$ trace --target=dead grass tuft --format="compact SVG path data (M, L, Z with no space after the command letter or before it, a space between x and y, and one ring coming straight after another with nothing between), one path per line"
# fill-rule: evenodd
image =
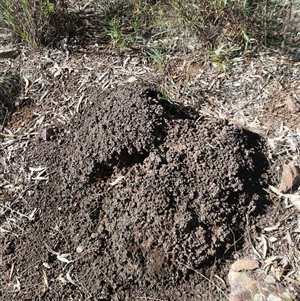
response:
M23 40L34 48L53 43L53 39L57 40L66 34L69 26L69 21L67 7L67 1L63 0L37 0L39 1L31 0L26 0L22 1L16 0L0 0L0 22L7 28L11 30L15 38Z

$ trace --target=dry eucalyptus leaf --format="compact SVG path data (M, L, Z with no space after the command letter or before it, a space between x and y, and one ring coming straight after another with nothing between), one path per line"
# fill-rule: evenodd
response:
M109 184L109 185L114 186L118 184L118 183L124 179L124 176L119 176L117 179L110 183Z
M57 259L60 261L68 264L69 263L73 261L71 261L66 258L69 254L63 254L61 255L57 255Z
M285 145L286 142L285 139L281 138L268 138L268 142L270 146L274 151L281 148Z
M262 234L263 246L263 258L266 258L267 253L269 248L268 239L263 235Z
M289 232L290 231L287 231L285 237L284 238L290 246L293 246L293 243L292 238Z
M276 230L278 230L279 226L280 228L280 223L279 221L276 225L269 227L264 228L264 229L266 232L270 232Z
M66 272L66 277L69 282L76 286L76 285L75 281L71 278L71 276L69 272L67 274Z
M282 173L281 182L279 188L280 191L282 192L286 192L291 189L294 185L300 178L299 167L297 166L292 162L288 163L290 164L284 164Z
M300 211L300 199L292 199L290 200L292 204L293 204L296 209Z
M45 270L43 270L43 274L44 284L45 285L44 288L44 293L48 287L48 281L47 276Z
M265 258L263 269L264 269L269 266L272 266L274 261L275 263L279 258L277 256L273 256L268 258L266 260Z
M64 279L63 274L60 274L57 279L63 283L64 284L68 283L67 282L65 278Z
M278 239L276 237L272 236L267 239L272 243L278 241Z

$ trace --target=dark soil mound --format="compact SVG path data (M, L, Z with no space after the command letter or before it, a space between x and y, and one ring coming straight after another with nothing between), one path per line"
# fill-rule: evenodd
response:
M4 252L3 259L11 264L0 267L2 275L9 273L12 263L22 277L20 281L25 288L16 293L14 299L73 300L136 300L149 297L164 300L200 300L197 287L204 279L192 270L202 271L211 265L213 261L229 253L230 249L242 235L247 213L265 200L260 176L267 171L268 165L264 153L263 141L257 135L224 123L191 118L181 118L180 114L172 115L150 86L135 83L100 95L98 99L86 105L80 117L69 129L63 129L50 141L40 140L26 156L32 166L48 166L50 180L39 184L33 197L26 197L27 206L38 207L40 214L34 221L27 225L27 233L22 237L7 237L6 245L15 246Z

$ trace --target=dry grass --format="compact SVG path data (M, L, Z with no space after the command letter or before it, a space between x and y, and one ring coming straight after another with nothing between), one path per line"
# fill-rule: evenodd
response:
M11 31L16 39L20 39L24 41L34 48L37 48L44 45L48 45L52 43L54 38L56 41L67 35L70 23L69 20L66 1L62 0L57 1L33 0L0 0L0 23Z

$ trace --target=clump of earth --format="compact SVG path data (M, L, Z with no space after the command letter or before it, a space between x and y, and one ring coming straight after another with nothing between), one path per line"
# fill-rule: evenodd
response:
M30 166L46 166L49 180L37 182L34 195L25 197L27 207L38 208L35 219L27 225L26 233L21 237L6 237L4 243L10 246L3 255L6 262L11 262L23 277L19 281L27 288L15 293L15 300L36 300L40 297L44 300L121 300L135 300L153 298L164 300L202 300L199 288L204 283L201 274L215 262L228 255L241 237L250 211L253 216L263 206L266 198L263 188L265 184L264 176L268 170L268 162L265 156L264 141L257 135L225 122L201 118L195 113L188 113L164 100L151 84L135 82L101 94L81 107L80 113L68 127L49 130L53 135L48 139L40 139L34 142L24 158ZM12 265L0 266L1 275L8 275Z

